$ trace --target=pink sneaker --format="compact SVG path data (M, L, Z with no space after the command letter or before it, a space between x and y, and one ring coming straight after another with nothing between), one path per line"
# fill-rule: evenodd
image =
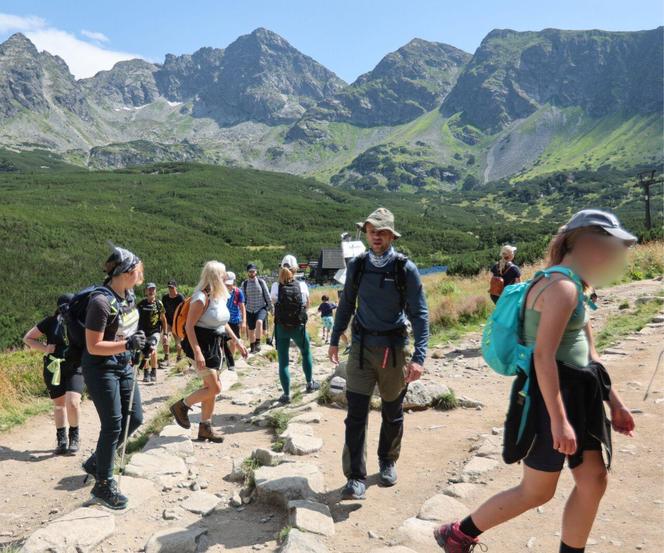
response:
M480 543L479 539L468 536L461 531L459 521L444 525L434 530L434 537L439 546L447 553L472 553L475 549L478 545L480 550L485 552L487 549L485 545Z

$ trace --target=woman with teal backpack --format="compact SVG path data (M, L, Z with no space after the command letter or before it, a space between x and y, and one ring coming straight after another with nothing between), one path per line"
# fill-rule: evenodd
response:
M520 326L521 344L516 347L515 358L529 359L528 366L520 365L509 412L527 395L531 404L528 416L532 429L521 456L510 458L509 462L523 460L524 472L521 484L492 497L462 521L443 525L433 533L437 543L447 553L470 553L479 543L479 535L549 501L553 497L566 458L576 484L567 502L563 516L560 553L583 553L602 497L607 486L607 470L611 457L611 425L616 432L631 436L635 426L632 415L615 391L595 349L587 307L595 307L586 296L592 288L610 282L624 262L626 250L636 242L636 238L623 229L614 215L597 210L583 210L573 216L550 242L547 268L513 294L523 294L513 304ZM513 374L490 355L502 353L490 340L507 335L500 333L500 315L507 316L504 312L493 315L494 333L485 331L483 350L488 363L504 374ZM517 388L526 380L530 382L528 394L524 394ZM509 309L509 299L503 298L496 310ZM604 411L604 401L609 404L611 415L609 424ZM507 447L510 418L508 413L505 439Z

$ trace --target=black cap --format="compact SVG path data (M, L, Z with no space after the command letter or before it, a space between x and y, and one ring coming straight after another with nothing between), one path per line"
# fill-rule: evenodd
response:
M172 279L168 281L167 286L170 287L176 287L177 285L177 284L176 280Z
M256 264L252 263L249 263L246 270L249 271L253 270L257 270L257 268Z

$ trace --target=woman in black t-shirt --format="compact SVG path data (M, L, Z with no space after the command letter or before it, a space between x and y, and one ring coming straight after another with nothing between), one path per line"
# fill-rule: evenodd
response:
M143 266L139 258L128 250L116 246L106 263L104 269L107 275L104 285L91 294L86 311L85 328L86 348L82 357L82 367L86 385L98 414L101 426L96 451L83 465L85 472L96 477L96 483L92 490L92 500L112 509L118 510L127 508L128 499L120 491L113 477L115 451L120 445L124 429L128 426L130 435L140 426L143 417L140 394L131 364L131 353L145 348L146 340L144 332L138 330L139 315L135 305L133 288L143 282ZM133 392L133 402L130 410L132 388Z
M50 397L53 401L57 443L55 454L75 454L79 449L79 419L81 394L83 390L83 378L80 366L76 360L67 357L67 349L68 343L65 322L63 318L72 296L71 294L64 294L57 299L58 308L54 315L46 317L25 334L23 341L28 347L44 353L43 377ZM67 436L67 425L69 425L69 431Z

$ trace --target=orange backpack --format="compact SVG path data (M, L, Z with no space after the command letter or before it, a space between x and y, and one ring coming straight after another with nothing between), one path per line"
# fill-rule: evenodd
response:
M490 281L489 294L492 296L500 296L504 289L504 280L501 276L497 276L493 275Z
M186 339L186 324L191 304L192 298L190 295L176 307L173 317L173 321L171 327L174 335L181 340ZM207 295L204 309L207 309L209 302L209 295Z

